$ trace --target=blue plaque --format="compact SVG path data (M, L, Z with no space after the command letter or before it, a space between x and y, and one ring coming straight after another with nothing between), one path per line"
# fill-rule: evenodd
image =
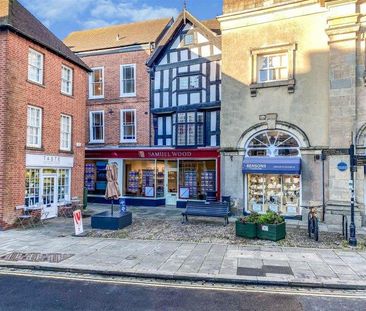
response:
M339 171L343 172L347 170L348 168L348 167L347 163L346 163L342 161L343 162L338 163L337 167Z

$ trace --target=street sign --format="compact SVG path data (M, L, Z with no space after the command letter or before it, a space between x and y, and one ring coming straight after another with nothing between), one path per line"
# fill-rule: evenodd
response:
M79 235L83 233L84 232L83 227L82 217L81 210L77 210L73 212L74 225L75 229L75 235Z
M355 155L355 161L357 166L365 166L366 164L366 156L364 155Z

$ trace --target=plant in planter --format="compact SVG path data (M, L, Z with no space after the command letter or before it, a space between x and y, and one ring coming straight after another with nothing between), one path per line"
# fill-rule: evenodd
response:
M236 227L235 225L236 231L236 235L239 236L249 238L255 238L257 235L257 223L259 215L258 213L253 212L248 216L244 216L239 218L236 222Z
M259 216L258 220L257 233L257 238L264 239L273 241L277 241L285 238L286 234L286 226L284 217L280 216L278 213L268 210L264 215Z

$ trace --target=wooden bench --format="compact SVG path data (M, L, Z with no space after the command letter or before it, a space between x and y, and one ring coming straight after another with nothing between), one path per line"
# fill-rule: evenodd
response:
M204 202L192 201L188 201L186 207L186 211L182 212L183 222L188 220L188 216L216 217L220 217L224 218L225 222L225 226L228 224L229 206L227 202Z

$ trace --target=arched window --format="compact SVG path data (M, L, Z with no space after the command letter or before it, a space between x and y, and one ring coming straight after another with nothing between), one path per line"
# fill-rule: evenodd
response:
M300 156L300 148L297 139L292 136L288 133L283 131L275 130L268 130L255 135L249 142L246 147L246 155L250 157L261 156L267 157L290 156Z

